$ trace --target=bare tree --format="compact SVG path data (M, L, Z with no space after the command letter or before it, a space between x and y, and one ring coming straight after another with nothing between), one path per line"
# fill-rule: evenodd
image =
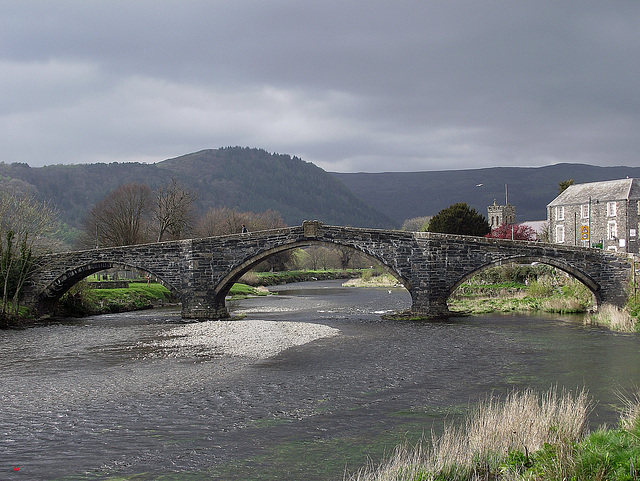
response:
M232 234L243 232L243 225L249 232L263 230L286 227L285 223L281 216L278 212L270 210L261 213L243 212L226 207L211 208L203 217L198 224L196 228L197 235L205 237L211 236ZM287 265L291 259L291 252L281 252L268 258L258 266L258 270L276 271L285 270Z
M149 221L152 213L152 192L148 186L136 183L129 183L121 186L110 193L101 201L92 208L84 221L84 231L83 242L86 246L93 245L100 247L140 244L151 240Z
M197 224L196 231L197 235L204 237L232 234L241 232L242 225L244 222L244 214L237 211L238 210L225 207L210 208Z
M347 269L352 258L356 252L353 248L348 247L344 246L336 246L335 250L336 250L340 263L341 269Z
M31 194L5 191L0 192L0 278L2 293L2 300L0 312L0 318L6 319L8 314L17 315L23 286L28 281L34 270L38 266L41 255L48 251L52 243L46 240L55 232L57 212L47 203L38 202Z
M168 233L172 240L176 240L180 239L183 233L191 226L193 219L193 206L195 199L195 195L185 189L177 182L175 178L172 178L171 183L168 187L160 187L155 195L155 205L153 214L158 230L157 242L161 242L165 233Z
M245 223L248 227L248 229L255 231L261 230L274 229L286 227L286 224L279 213L268 208L267 210L258 214L247 213L249 214L247 221Z
M401 230L406 231L414 232L425 231L428 226L430 220L431 220L432 216L423 216L421 217L417 217L405 220L401 226Z
M327 248L320 246L312 246L305 249L304 251L306 255L306 266L312 270L318 270L324 262L327 252Z
M196 233L203 237L238 233L242 232L242 227L244 224L249 231L255 231L286 227L286 225L280 214L272 210L268 210L262 213L242 212L226 207L210 208L199 222L196 228Z

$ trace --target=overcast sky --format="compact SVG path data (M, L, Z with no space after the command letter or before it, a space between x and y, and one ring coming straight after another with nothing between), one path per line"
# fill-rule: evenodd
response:
M410 171L509 166L540 166L563 162L640 166L640 1L621 1L337 0L242 0L66 1L0 0L0 161L40 165L126 161L154 162L208 148L247 146L298 156L329 171L352 172Z

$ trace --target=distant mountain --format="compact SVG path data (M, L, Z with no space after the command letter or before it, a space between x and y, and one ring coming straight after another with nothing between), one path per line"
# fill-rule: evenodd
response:
M368 205L391 218L399 227L405 219L435 214L442 209L458 202L465 202L486 216L488 206L496 199L499 205L505 203L505 185L507 185L509 203L516 206L516 222L546 219L546 207L558 194L558 185L560 181L572 179L577 183L619 179L629 177L640 177L640 167L598 167L589 165L564 163L544 167L532 168L505 167L447 171L368 173L333 173L347 188Z
M168 184L173 176L184 186L197 194L197 208L202 214L211 207L224 206L244 211L262 212L268 209L278 211L288 225L299 225L304 220L319 220L328 224L368 227L391 227L394 223L356 197L336 178L313 164L288 155L273 154L261 149L231 147L212 150L205 150L152 164L124 163L69 165L57 165L34 168L22 163L0 164L0 189L10 185L25 190L32 190L39 198L52 201L59 209L62 220L74 227L80 227L87 212L109 192L123 184L134 182L146 184L153 188Z
M496 199L499 204L504 203L506 183L509 203L516 206L517 222L546 219L546 205L557 196L559 181L571 179L578 183L640 176L640 167L598 167L582 164L560 164L536 168L507 167L445 171L367 173L328 173L313 164L288 155L270 153L262 149L234 147L199 151L153 164L123 163L71 165L56 165L34 168L22 163L5 164L0 161L0 188L14 188L33 191L40 199L52 201L59 209L62 220L72 227L80 227L87 212L109 192L123 184L134 182L147 184L153 189L169 183L172 177L197 194L197 210L202 214L211 207L224 206L244 211L261 212L271 209L279 212L288 225L298 225L305 219L316 219L328 224L386 228L399 228L406 219L434 214L453 203L466 202L486 216L488 206Z

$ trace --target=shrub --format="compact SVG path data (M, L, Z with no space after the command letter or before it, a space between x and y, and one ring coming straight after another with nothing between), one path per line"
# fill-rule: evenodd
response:
M543 298L552 296L556 292L556 288L554 284L553 278L549 276L543 276L529 282L527 289L529 295L533 297L538 297Z
M255 272L251 271L248 271L240 278L238 282L254 287L260 285L260 280Z

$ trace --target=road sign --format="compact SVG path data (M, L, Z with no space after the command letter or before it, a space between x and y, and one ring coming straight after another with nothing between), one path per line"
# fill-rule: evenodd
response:
M580 236L581 240L589 240L589 226L585 225L581 226L581 232Z

